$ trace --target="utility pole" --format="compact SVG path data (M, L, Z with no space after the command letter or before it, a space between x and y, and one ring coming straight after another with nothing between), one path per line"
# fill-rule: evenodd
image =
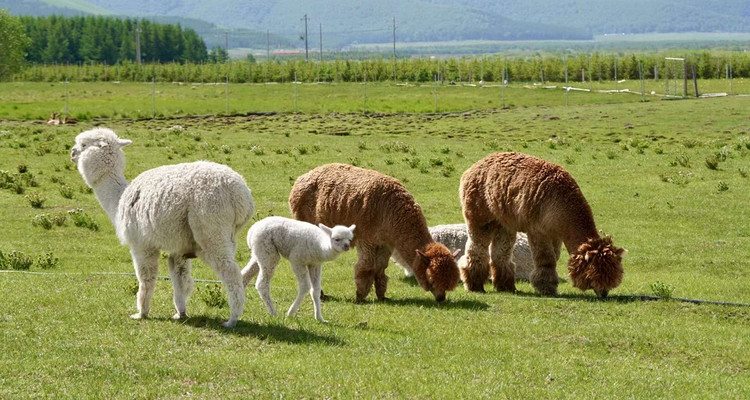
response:
M305 41L305 61L307 62L309 61L308 46L308 19L307 14L305 14L303 20L304 18L305 26L305 33L304 37Z
M227 62L229 57L228 48L228 31L225 31L224 35L225 37L225 47L224 49L226 53L227 59L223 61Z
M268 29L267 32L266 36L267 54L267 61L270 61L270 41L269 36L270 34Z
M319 34L320 52L320 60L322 64L323 58L323 52L322 33L322 23L320 23L319 26Z
M135 31L136 35L135 39L136 45L136 61L139 68L140 69L141 63L141 59L140 38L140 25L139 21L136 21L136 27Z
M396 81L396 20L394 15L393 20L393 56L392 54L393 62L393 74L394 84Z

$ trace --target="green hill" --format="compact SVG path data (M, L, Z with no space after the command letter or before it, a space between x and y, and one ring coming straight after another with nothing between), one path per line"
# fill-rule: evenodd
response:
M325 47L334 48L357 43L388 42L392 40L392 23L395 16L397 40L401 42L479 40L571 40L590 39L594 35L613 33L726 32L750 32L750 4L745 0L629 0L503 0L401 0L359 1L315 0L263 0L172 0L166 1L138 0L0 0L0 8L10 8L12 14L47 15L52 13L65 14L85 13L120 15L134 17L168 17L199 32L209 45L223 45L225 39L230 39L230 47L265 47L265 31L277 36L273 47L302 47L305 32L304 15L308 15L308 34L311 47L317 46L321 28ZM193 26L198 20L213 24L200 28ZM224 36L224 29L232 30L228 37Z

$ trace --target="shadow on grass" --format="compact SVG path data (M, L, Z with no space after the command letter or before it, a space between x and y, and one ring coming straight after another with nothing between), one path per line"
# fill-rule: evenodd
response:
M323 335L302 329L295 329L280 325L273 324L265 325L240 320L234 328L224 328L221 324L225 321L221 319L206 317L191 317L179 323L199 328L204 328L213 329L222 333L244 337L251 336L264 340L294 344L321 344L333 346L342 346L346 343L335 336L329 335Z
M380 304L394 306L411 306L441 309L460 309L482 311L489 309L490 305L484 302L475 300L450 300L450 294L448 294L448 299L440 303L431 298L416 298L396 299L388 298L383 301L376 301Z
M515 297L525 299L534 299L556 301L577 301L590 302L613 303L628 303L650 301L666 300L667 299L655 296L641 295L615 295L602 298L585 292L581 293L567 293L554 296L543 296L535 292L516 291L512 296ZM674 299L678 301L683 299Z

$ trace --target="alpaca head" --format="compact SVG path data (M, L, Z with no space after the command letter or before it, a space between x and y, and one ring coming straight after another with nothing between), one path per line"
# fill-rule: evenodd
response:
M579 246L578 250L570 258L568 265L568 270L574 286L582 290L592 289L600 297L606 297L611 289L617 287L621 283L623 274L622 259L627 250L613 246L611 236L597 238L591 238Z
M423 251L416 250L417 256L414 261L413 270L418 281L423 288L431 292L437 302L441 302L445 300L447 291L451 291L457 286L459 279L459 271L455 259L456 253L451 253L446 246L436 242L432 242L425 247Z
M351 247L351 243L353 239L353 232L356 226L355 224L348 227L340 225L336 225L332 229L321 223L319 226L331 239L331 247L338 253L348 251Z
M71 160L76 163L79 171L88 185L92 187L104 177L113 173L121 175L123 173L125 165L125 156L121 148L133 143L129 140L125 139L120 139L112 130L105 128L97 128L80 133L76 138L74 146L71 151Z

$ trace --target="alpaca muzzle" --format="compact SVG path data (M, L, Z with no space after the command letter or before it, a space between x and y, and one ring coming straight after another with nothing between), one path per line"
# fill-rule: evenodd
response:
M72 162L77 164L79 154L80 154L78 150L74 148L71 150L70 157L70 158Z

